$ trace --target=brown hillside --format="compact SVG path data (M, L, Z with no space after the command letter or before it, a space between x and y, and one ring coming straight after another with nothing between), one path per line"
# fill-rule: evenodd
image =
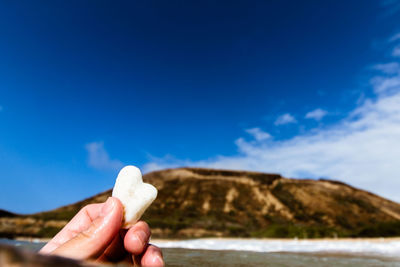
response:
M181 168L153 172L145 175L144 180L156 186L159 191L158 197L142 218L148 221L153 230L153 235L157 237L243 236L266 237L295 237L350 236L387 236L400 235L400 205L365 191L354 188L340 182L325 180L288 179L276 174L268 174L252 172L190 168ZM46 212L23 216L0 218L0 235L5 236L52 236L82 207L86 204L105 201L110 194L110 190L83 201Z

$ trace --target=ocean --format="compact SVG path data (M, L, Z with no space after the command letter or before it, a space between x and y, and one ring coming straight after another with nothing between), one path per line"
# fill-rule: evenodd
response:
M251 239L221 239L211 238L209 239L177 240L176 241L166 240L151 240L152 243L162 248L167 267L168 266L400 266L400 239L352 239L301 240ZM6 243L34 251L40 249L45 243L33 240L32 242L14 240L0 239L0 243Z

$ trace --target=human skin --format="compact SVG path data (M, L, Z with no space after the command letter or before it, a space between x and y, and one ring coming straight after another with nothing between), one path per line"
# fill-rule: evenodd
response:
M48 254L66 257L78 260L86 260L104 262L122 262L145 266L164 266L163 258L161 250L157 247L148 243L151 234L149 226L145 222L140 221L128 229L121 229L123 216L123 207L120 201L114 197L110 197L105 203L93 204L88 205L81 209L61 231L41 249L40 254Z

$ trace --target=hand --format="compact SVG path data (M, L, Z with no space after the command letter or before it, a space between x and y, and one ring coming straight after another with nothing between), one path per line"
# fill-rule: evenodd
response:
M123 208L121 202L116 198L110 197L105 203L93 204L88 205L81 209L67 225L50 241L41 249L40 253L56 255L81 260L90 260L116 262L125 261L136 265L151 266L164 266L164 263L161 250L157 247L148 243L151 234L149 226L145 222L140 221L127 230L121 229L123 214Z

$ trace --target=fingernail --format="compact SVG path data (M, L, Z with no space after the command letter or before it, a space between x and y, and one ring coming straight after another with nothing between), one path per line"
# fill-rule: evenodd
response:
M164 266L164 261L160 253L156 252L150 257L146 257L143 263L143 266L155 266L159 267Z
M155 266L164 266L164 262L160 255L158 255L154 257L153 262Z
M138 240L144 245L148 240L148 236L144 231L140 230L138 231L136 231L135 234Z
M112 211L114 207L114 201L109 197L105 203L104 204L101 210L100 215L100 216L104 217Z

